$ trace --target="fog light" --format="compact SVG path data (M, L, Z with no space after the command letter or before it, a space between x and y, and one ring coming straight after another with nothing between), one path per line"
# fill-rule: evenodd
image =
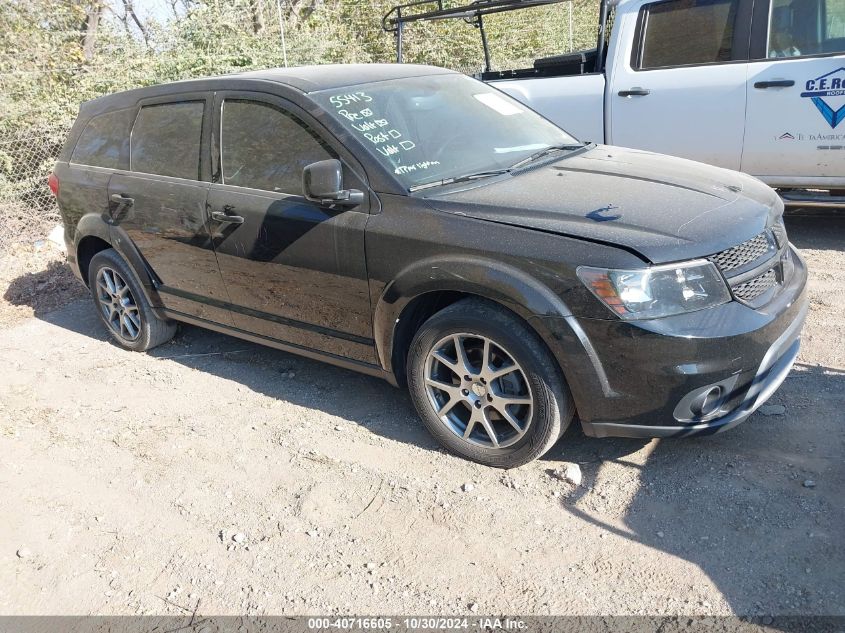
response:
M707 391L697 396L690 404L690 409L695 417L705 417L710 415L716 411L721 404L724 391L721 386L717 385Z
M727 413L726 404L734 391L739 375L735 375L721 381L695 389L682 398L675 408L674 415L675 419L682 423L700 423L709 421Z

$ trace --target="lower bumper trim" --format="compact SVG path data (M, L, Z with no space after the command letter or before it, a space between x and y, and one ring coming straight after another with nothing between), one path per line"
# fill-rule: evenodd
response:
M748 395L741 405L726 415L707 423L692 425L656 426L603 422L590 422L582 421L582 427L586 435L600 438L607 437L650 438L688 437L716 434L734 427L744 421L766 402L787 377L798 355L801 340L796 338L780 357L769 367L764 372L760 373L750 387Z

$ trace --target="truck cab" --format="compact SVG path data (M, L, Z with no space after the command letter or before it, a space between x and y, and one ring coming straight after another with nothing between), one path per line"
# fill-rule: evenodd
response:
M669 154L746 172L777 188L787 203L805 206L837 206L845 203L845 0L609 0L602 2L596 49L537 59L530 69L486 69L481 78L530 106L581 139ZM472 4L481 20L485 5L496 5L500 12L506 3L484 0ZM510 11L527 7L527 2L515 0L507 4Z

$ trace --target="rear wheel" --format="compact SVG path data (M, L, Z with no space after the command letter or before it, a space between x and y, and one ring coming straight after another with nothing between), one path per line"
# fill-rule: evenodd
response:
M551 355L533 331L517 317L503 308L483 300L469 299L458 302L431 317L415 335L408 358L408 381L412 399L427 428L446 449L465 458L494 467L510 468L522 465L546 453L564 432L573 417L574 409L568 389Z
M89 266L89 285L97 312L113 339L124 348L136 351L144 351L157 346L171 339L176 331L176 322L158 318L147 301L135 276L121 256L113 249L107 249L96 254L92 259Z

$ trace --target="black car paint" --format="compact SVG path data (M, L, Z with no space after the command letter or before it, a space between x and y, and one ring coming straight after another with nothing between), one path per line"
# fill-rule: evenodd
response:
M521 172L518 177L507 176L461 191L439 191L431 196L432 204L445 211L455 210L478 218L574 236L634 249L651 263L660 264L710 255L757 235L775 218L779 205L776 193L763 183L739 173L686 160L625 148L598 146L555 162ZM760 213L761 208L770 209L770 214Z
M783 212L773 192L752 179L728 171L640 152L597 146L539 162L517 173L407 194L394 177L371 158L360 143L309 99L306 91L346 87L354 75L361 82L449 71L407 65L304 69L293 73L271 71L169 84L104 97L84 105L56 169L71 263L85 239L97 238L117 249L137 272L149 300L159 314L379 376L397 385L404 379L404 353L396 339L409 322L410 312L427 298L475 294L497 302L525 319L551 350L569 384L586 432L602 434L593 424L664 425L671 435L686 433L670 414L681 394L726 373L740 374L746 387L768 347L797 316L805 302L806 272L796 252L793 280L766 308L755 310L734 301L705 311L642 322L623 322L608 312L576 277L577 266L629 268L706 256L755 236ZM232 91L282 102L318 132L344 162L346 177L366 193L366 203L355 209L328 208L302 198L219 185L218 119L203 127L204 158L198 183L69 164L69 155L86 121L96 114L145 102L174 100L187 93L213 101L215 92ZM114 192L137 199L133 210L124 215L109 198ZM212 212L233 212L245 219L242 225L222 224L210 218Z
M236 214L244 218L243 225L226 225L211 220L214 249L229 296L236 328L370 364L375 363L369 290L367 279L364 235L371 204L369 200L352 211L322 206L301 196L230 186L215 182L211 186L207 205L210 210ZM259 99L281 107L312 126L316 123L307 112L290 101L247 91L219 91L215 99L213 130L220 130L219 112L222 99ZM334 151L350 166L344 177L350 187L367 188L366 180L355 175L364 171L358 161L342 147L328 139Z

